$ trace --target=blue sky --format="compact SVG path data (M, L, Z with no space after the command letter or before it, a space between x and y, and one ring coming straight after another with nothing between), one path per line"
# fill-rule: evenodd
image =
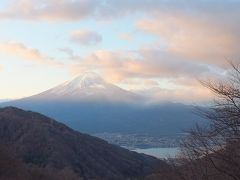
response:
M0 4L0 24L1 28L0 39L0 78L1 88L0 99L26 97L46 90L87 71L98 72L105 80L137 93L142 93L156 100L169 100L181 102L198 102L208 100L211 94L198 83L197 79L222 78L228 70L226 59L238 62L240 53L239 36L240 24L240 1L236 0L201 0L195 1L177 0L120 0L44 0L40 1L34 0L14 0L8 1L2 0Z

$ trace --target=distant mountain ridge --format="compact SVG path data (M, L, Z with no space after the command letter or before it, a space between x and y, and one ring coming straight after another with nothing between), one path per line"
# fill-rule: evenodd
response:
M107 179L120 179L118 180L132 178L143 177L166 166L164 162L152 157L135 153L119 147L109 144L103 140L80 133L69 128L63 124L59 123L54 120L40 114L11 107L10 107L0 109L0 145L7 146L11 148L11 149L22 162L30 167L32 166L42 168L51 172L66 171L78 179ZM4 166L1 162L0 166ZM69 175L69 180L71 180Z
M77 77L54 88L33 96L21 99L0 104L2 107L7 106L15 106L27 110L39 112L53 118L57 119L62 122L79 131L92 134L108 132L111 133L135 133L161 135L176 134L192 127L196 122L201 123L203 120L192 112L195 107L177 103L147 104L147 100L140 96L129 91L123 89L107 82L97 75L93 73L88 73L81 76Z

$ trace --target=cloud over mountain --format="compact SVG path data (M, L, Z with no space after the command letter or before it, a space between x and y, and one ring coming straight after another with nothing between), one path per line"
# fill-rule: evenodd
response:
M184 60L178 59L170 54L166 54L160 50L148 49L144 49L133 53L125 52L98 51L82 60L78 65L73 67L73 71L79 72L86 71L86 69L90 69L93 67L97 67L98 71L102 72L106 78L112 82L116 82L122 80L133 77L144 78L172 78L181 76L190 76L198 75L202 73L208 72L208 67L201 64L192 63Z

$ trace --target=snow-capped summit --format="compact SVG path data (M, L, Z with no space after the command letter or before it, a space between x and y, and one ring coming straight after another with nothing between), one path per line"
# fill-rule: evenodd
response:
M114 85L107 82L103 79L98 74L91 72L87 72L77 77L60 85L56 87L39 94L31 97L32 98L36 99L59 100L71 100L77 101L82 100L87 101L91 100L92 101L96 100L105 101L109 101L134 102L135 100L139 100L139 97L135 94L133 93L120 88L120 87Z
M96 73L92 72L87 72L82 75L78 76L72 80L65 83L68 86L74 88L79 88L77 89L96 87L105 87L103 86L107 83Z

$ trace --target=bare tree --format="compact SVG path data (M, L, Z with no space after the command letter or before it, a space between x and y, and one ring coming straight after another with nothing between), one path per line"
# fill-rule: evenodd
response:
M186 176L184 177L191 175L191 177L185 179L202 179L206 180L211 179L229 179L240 180L240 66L232 63L230 63L231 67L231 71L228 72L227 78L220 81L205 81L201 83L215 94L215 99L212 105L207 110L206 108L198 109L198 113L209 121L207 127L201 127L197 126L190 131L187 139L182 142L181 148L182 148L181 164L182 171L180 172ZM185 170L182 168L185 167Z

